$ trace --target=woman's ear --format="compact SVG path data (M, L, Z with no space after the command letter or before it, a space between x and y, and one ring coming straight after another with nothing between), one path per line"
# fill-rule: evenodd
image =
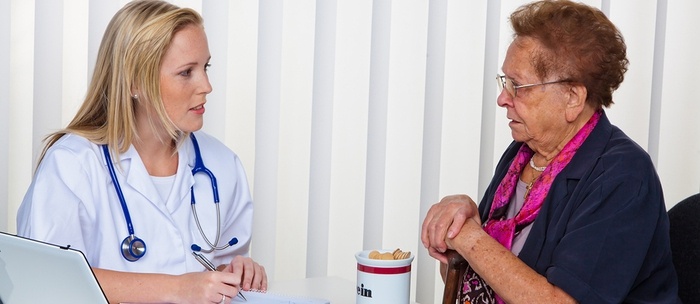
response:
M567 121L571 122L575 121L585 108L587 96L587 89L583 84L575 83L570 86L568 92L567 90L566 117Z
M132 100L137 101L139 98L140 97L139 90L138 88L132 85L130 91L130 95L132 99Z

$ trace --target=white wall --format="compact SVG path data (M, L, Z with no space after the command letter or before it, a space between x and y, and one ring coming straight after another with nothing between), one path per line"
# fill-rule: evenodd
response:
M467 193L478 199L502 150L511 141L504 110L496 107L496 77L512 34L506 19L511 11L527 1L517 0L315 0L181 0L174 3L196 9L204 15L213 59L210 75L214 90L209 99L205 128L235 150L243 160L253 189L256 209L252 255L265 265L274 280L331 275L355 281L354 252L364 249L399 247L419 254L414 263L412 297L422 303L431 303L441 295L442 285L435 275L436 265L419 243L420 222L428 207L446 194ZM30 180L43 136L64 126L72 118L85 92L101 36L110 17L126 0L0 0L0 195L0 231L15 231L15 214ZM698 35L700 2L693 0L610 0L585 2L601 8L620 28L627 41L631 65L625 81L614 97L616 103L608 112L610 119L651 153L663 183L668 207L700 190L700 98L695 87L700 61L694 51L700 48Z

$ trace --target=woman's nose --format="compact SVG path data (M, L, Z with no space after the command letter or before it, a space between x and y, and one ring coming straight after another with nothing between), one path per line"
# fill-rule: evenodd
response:
M512 106L513 97L506 91L508 90L503 89L500 93L497 98L497 105L501 107Z
M206 75L203 78L203 92L206 94L208 94L212 92L213 88L209 80L208 74L204 74Z

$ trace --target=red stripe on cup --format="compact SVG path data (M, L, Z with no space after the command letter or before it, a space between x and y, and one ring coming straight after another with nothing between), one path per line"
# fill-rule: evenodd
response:
M400 274L407 273L411 271L411 265L396 267L385 268L383 267L376 267L358 264L357 265L357 270L368 273L377 274Z

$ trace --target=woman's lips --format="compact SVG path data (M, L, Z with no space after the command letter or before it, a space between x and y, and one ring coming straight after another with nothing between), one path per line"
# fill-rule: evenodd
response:
M192 108L190 108L190 111L192 111L197 114L203 114L205 111L204 105L203 104Z

